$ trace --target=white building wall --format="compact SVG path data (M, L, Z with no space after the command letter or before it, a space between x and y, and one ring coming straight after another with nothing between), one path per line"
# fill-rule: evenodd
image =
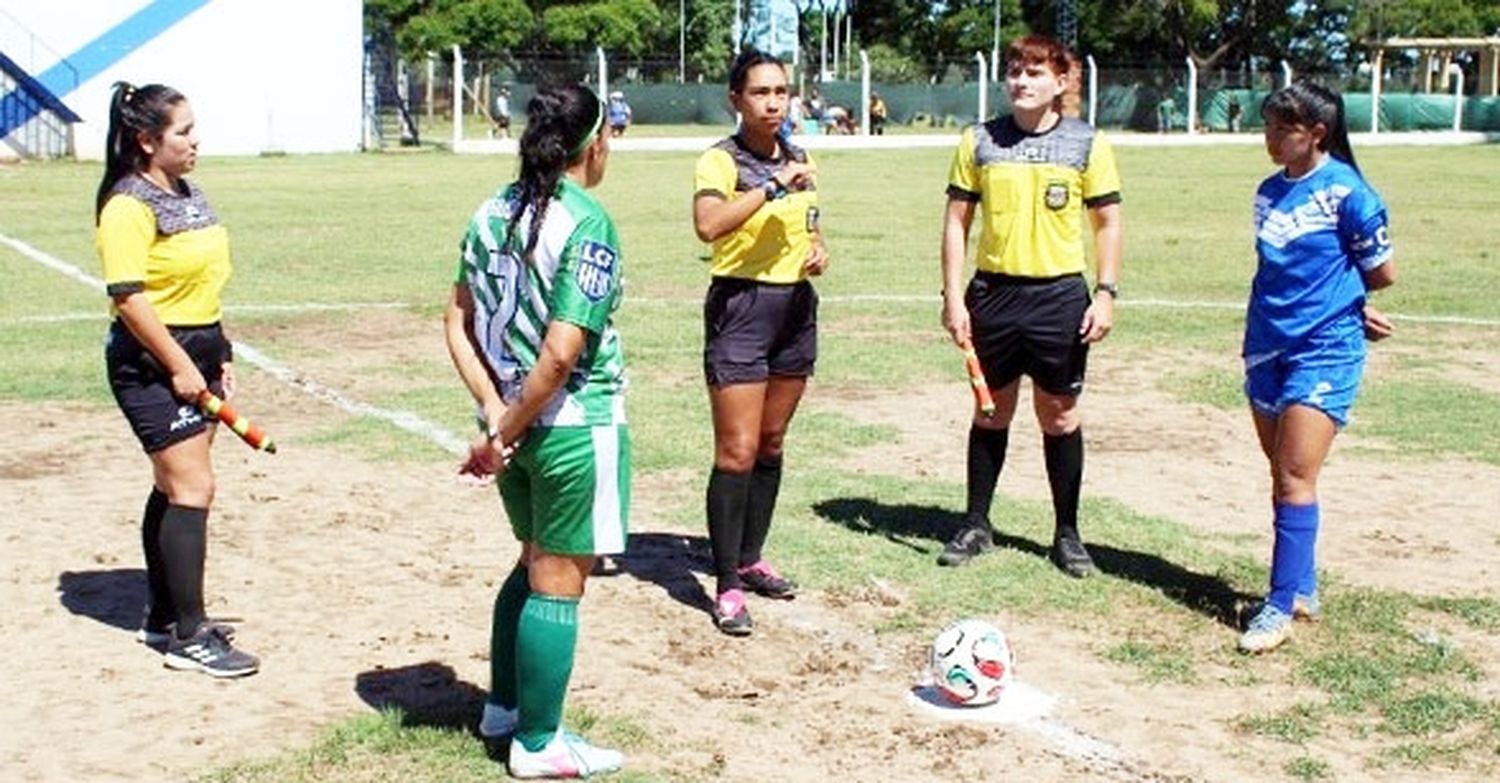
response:
M186 94L198 121L202 155L252 155L268 152L309 153L359 150L362 136L362 77L363 37L361 0L212 0L59 98L85 120L76 127L76 148L79 158L103 158L111 84L122 79L138 85L160 81ZM0 0L0 8L46 45L6 53L36 77L149 4L152 0ZM12 29L0 38L0 46L20 46L26 35ZM0 26L13 23L0 14Z

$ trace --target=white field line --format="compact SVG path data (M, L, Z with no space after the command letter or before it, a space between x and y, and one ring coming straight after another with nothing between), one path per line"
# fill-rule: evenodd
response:
M958 143L960 134L956 128L952 133L938 133L880 136L844 135L800 135L795 138L797 145L814 150L904 150L926 148L950 149ZM1260 146L1265 143L1260 132L1243 133L1166 134L1108 131L1110 140L1116 147ZM1422 132L1357 133L1350 136L1356 146L1444 146L1485 144L1500 142L1500 132L1476 132L1430 131ZM622 152L701 152L721 140L722 136L662 137L627 137L611 140L611 150ZM458 154L517 154L517 139L473 139L461 139L452 149Z
M312 380L278 362L247 343L236 339L235 350L238 356L282 382L352 415L373 417L386 421L403 430L425 438L451 453L462 454L467 450L467 442L444 428L408 411L384 409L348 398L336 390ZM1047 739L1061 754L1095 764L1105 764L1114 771L1133 773L1126 754L1116 746L1083 733L1055 719L1043 718L1026 723L1027 728ZM0 234L0 241L28 258L101 292L106 288L103 281L68 263L47 254L19 240Z
M244 305L224 305L223 311L233 313L289 313L338 311L360 311L374 309L406 309L407 304L399 302L364 302L362 303L303 303ZM82 311L20 317L4 321L11 323L52 323L106 320L110 317L104 309L93 311Z
M409 411L385 409L348 398L337 390L314 381L276 361L251 345L236 339L234 344L236 355L286 384L352 415L373 417L386 421L403 430L427 439L445 450L455 454L463 454L467 449L466 441L448 430ZM102 293L106 289L103 281L85 272L76 266L56 258L23 242L0 233L0 243L39 263Z
M941 301L941 296L924 294L854 294L850 295L819 295L820 302L835 304L858 304L881 303L938 305ZM1244 311L1246 304L1242 302L1181 300L1161 299L1142 299L1125 297L1118 302L1121 308L1141 307L1171 309L1201 309L1235 311ZM1388 316L1397 321L1416 323L1487 327L1500 327L1500 318L1481 318L1460 316L1401 314L1387 312ZM631 304L656 305L698 305L702 302L701 298L683 297L630 297L626 301Z

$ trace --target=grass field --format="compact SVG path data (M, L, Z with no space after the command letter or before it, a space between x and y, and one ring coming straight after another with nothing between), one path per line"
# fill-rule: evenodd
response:
M1494 772L1500 752L1500 705L1490 681L1500 660L1500 594L1491 582L1461 596L1367 588L1357 574L1330 573L1324 627L1265 664L1235 655L1223 616L1238 595L1254 595L1266 581L1264 554L1237 535L1205 534L1108 499L1085 498L1090 541L1151 554L1157 571L1116 568L1106 577L1078 583L1054 578L1044 560L1023 553L1048 537L1050 512L1036 502L997 503L996 524L1015 538L1013 549L981 567L934 572L929 554L870 533L881 521L836 499L859 497L933 516L957 508L962 487L951 482L869 475L849 469L849 461L894 433L852 407L800 413L790 448L809 464L782 493L777 554L811 589L834 595L874 573L912 597L873 631L921 640L955 613L981 613L997 600L1019 616L1098 634L1097 657L1119 667L1123 678L1178 687L1291 687L1305 697L1270 711L1247 709L1233 725L1254 748L1269 748L1285 778L1317 780L1349 767L1400 777L1403 770L1442 769L1462 775ZM302 334L360 328L360 312L254 310L249 306L380 303L435 317L452 281L458 237L476 203L514 173L514 160L425 153L207 160L197 177L231 231L237 272L227 297L231 334L252 334L255 346L292 367L324 357L333 349ZM1500 194L1480 172L1500 172L1500 147L1379 148L1360 151L1362 168L1389 203L1401 278L1378 302L1397 315L1399 334L1373 366L1349 434L1376 458L1402 465L1454 459L1500 467L1500 302L1500 263L1489 227L1500 210ZM1249 196L1269 167L1260 148L1122 149L1127 252L1117 329L1103 349L1149 369L1157 387L1179 403L1240 410L1236 353L1252 263ZM819 156L823 216L835 264L822 282L822 342L817 387L853 397L915 390L958 372L937 321L937 245L948 152L828 152ZM632 374L630 411L640 473L701 472L712 441L699 377L700 303L707 254L688 226L692 154L615 154L599 194L619 224L629 291L619 318ZM102 296L0 245L0 401L65 400L110 407L98 357L103 318L58 318L103 311ZM367 780L372 764L407 779L482 780L497 774L480 744L460 728L407 727L397 716L374 714L332 728L317 746L215 771L208 780ZM97 165L51 162L0 168L0 232L97 274L91 228ZM350 370L366 402L415 412L459 433L468 425L469 403L438 344L429 355L400 363L364 362ZM450 459L434 445L376 421L332 421L317 438L390 462ZM622 716L573 710L572 720L629 749L647 753L671 741ZM1476 649L1416 635L1429 625L1480 640ZM664 515L696 529L699 510L695 496ZM628 772L621 780L658 779L648 772ZM1347 740L1358 745L1352 760L1338 747Z

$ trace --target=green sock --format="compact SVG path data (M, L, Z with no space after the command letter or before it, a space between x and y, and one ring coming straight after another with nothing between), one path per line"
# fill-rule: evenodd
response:
M516 737L528 751L536 752L551 740L561 724L564 700L573 664L577 635L579 598L532 593L526 601L519 619L516 641L516 670L519 717Z
M494 605L490 649L491 673L491 688L488 698L489 702L508 709L516 707L516 644L519 620L524 605L530 594L527 569L523 566L517 566L511 572L498 593Z

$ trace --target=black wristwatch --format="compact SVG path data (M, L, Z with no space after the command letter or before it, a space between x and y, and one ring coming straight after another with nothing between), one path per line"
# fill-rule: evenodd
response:
M1119 287L1117 283L1111 282L1101 282L1096 283L1094 289L1095 293L1108 293L1114 299L1119 299Z
M765 195L767 201L772 201L786 194L786 190L774 177L770 177L762 184L761 188Z

